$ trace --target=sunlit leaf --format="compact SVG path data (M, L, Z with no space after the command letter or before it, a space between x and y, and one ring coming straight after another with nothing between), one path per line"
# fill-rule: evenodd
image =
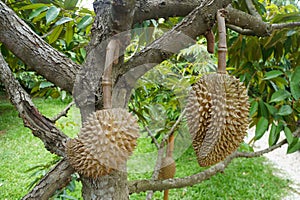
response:
M268 121L265 117L261 117L258 122L256 127L255 134L255 140L259 140L264 134L267 131L268 127Z
M285 100L285 99L290 97L291 95L288 91L281 89L272 94L271 98L270 103L273 102L279 102Z
M68 22L73 20L73 19L68 17L64 17L60 19L53 25L56 26L57 26Z
M39 86L40 89L53 86L55 85L53 83L44 81L45 82L41 82Z
M283 74L283 72L278 70L275 70L265 73L264 80L267 80L275 78Z
M31 12L29 16L29 19L32 19L38 16L39 15L43 12L49 9L48 8L47 6L42 6L44 7L41 7Z
M32 4L21 7L20 10L35 9L42 7L46 7L50 6L50 4L36 3L34 4Z
M60 35L60 33L61 33L63 29L63 25L58 25L60 26L55 27L49 37L49 43L51 44L57 40Z
M66 26L65 37L66 43L69 45L73 38L74 32L73 28L73 24L74 23L70 22L69 23L68 22Z
M51 6L49 10L47 11L46 18L46 24L48 24L54 20L59 14L60 10L61 9L54 6Z
M80 21L77 26L79 30L80 29L84 29L85 28L92 23L93 19L90 15L87 15L83 17Z

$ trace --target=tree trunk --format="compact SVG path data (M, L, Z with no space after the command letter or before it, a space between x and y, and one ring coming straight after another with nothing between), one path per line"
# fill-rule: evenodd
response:
M133 20L135 4L135 0L129 0L125 1L119 0L113 1L96 1L94 4L94 8L96 16L92 31L92 36L87 51L87 57L84 68L82 68L76 78L73 93L76 103L79 107L81 112L82 122L85 122L90 113L103 108L103 92L101 82L105 64L107 44L112 37L118 40L121 45L120 52L122 56L125 47L130 43L130 38L128 34L116 36L117 34L128 30L131 28ZM129 196L126 170L120 171L115 170L111 174L95 179L85 177L81 176L82 186L83 184L82 195L84 199L100 199L107 200L111 199L118 200L127 200Z

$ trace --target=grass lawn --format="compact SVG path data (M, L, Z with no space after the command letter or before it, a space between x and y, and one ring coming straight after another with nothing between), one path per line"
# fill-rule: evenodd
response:
M44 149L43 143L37 138L33 136L28 128L24 128L23 123L15 109L6 98L0 95L0 164L1 168L0 173L0 200L12 200L19 199L28 192L28 185L47 171L37 170L27 171L31 168L40 165L44 165L52 161L56 157ZM197 185L180 189L174 189L170 191L170 200L182 199L187 200L196 200L201 199L206 200L219 199L250 200L281 199L286 193L288 181L277 177L273 175L274 170L272 166L266 163L265 158L242 159L235 159L224 172L213 177L209 180ZM177 168L176 177L182 177L196 173L202 170L198 165L192 148L190 146L176 161ZM62 118L57 122L57 126L65 132L69 136L73 137L78 133L80 125L80 117L77 109L73 106L67 118ZM41 99L35 99L34 102L43 114L49 117L54 116L68 104L59 100ZM137 152L150 150L154 149L148 138L140 138ZM129 179L141 179L151 177L151 171L144 173L129 173ZM80 199L80 184L76 182L76 191L67 193L76 199ZM145 199L145 193L131 195L130 199L136 200ZM153 199L162 199L164 193L160 192L156 192Z

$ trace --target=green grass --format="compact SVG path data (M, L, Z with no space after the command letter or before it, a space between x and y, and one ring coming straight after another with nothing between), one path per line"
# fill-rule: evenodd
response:
M27 170L35 166L51 162L55 156L46 151L42 142L37 138L33 136L28 128L24 128L23 123L15 109L6 99L0 96L0 164L1 168L0 175L0 200L10 200L19 199L29 191L28 186L38 176L32 176L33 171L27 172ZM281 199L286 193L288 181L277 177L273 175L275 169L269 164L267 164L265 158L261 158L243 159L235 159L224 172L213 177L209 180L203 182L192 187L170 190L170 200L176 199L191 200L199 199L206 200L217 199L228 200L232 199L236 200L253 199L258 200L273 199ZM192 148L190 146L176 161L177 168L176 177L182 177L200 172L202 169L198 165ZM57 122L57 126L65 132L69 136L73 137L78 133L80 125L80 117L77 109L73 106L67 118L62 118ZM51 100L35 99L34 102L38 107L42 113L49 117L54 116L68 104L57 100ZM136 152L143 153L150 151L155 153L153 145L149 143L149 139L143 138L138 141L138 148ZM144 173L129 173L129 180L142 179L151 177L151 171ZM145 199L145 193L131 195L130 199L134 200ZM77 191L69 194L80 199L80 184L77 183ZM163 192L156 192L153 199L162 199ZM134 165L146 166L147 162L135 162ZM153 158L152 164L156 161Z

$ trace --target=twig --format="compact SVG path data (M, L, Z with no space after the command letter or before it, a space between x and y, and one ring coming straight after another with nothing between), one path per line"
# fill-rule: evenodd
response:
M202 172L189 176L183 178L179 178L164 180L141 180L133 181L129 182L129 193L131 194L149 190L156 191L166 190L167 189L180 188L197 184L203 181L208 179L214 175L225 170L225 169L231 162L234 158L243 157L250 158L254 157L258 157L266 153L268 153L278 148L287 143L286 139L273 146L257 152L250 153L240 152L236 152L227 157L224 161L217 164Z
M263 150L255 152L248 153L246 152L236 152L232 155L234 155L234 158L241 157L250 158L254 157L258 157L262 155L270 152L282 146L287 143L287 139L285 139L275 145L272 146Z
M178 125L181 121L184 115L185 115L186 109L185 107L184 110L183 110L178 118L170 130L165 136L161 142L160 145L161 147L159 148L161 148L165 145L168 140L169 137L171 137L169 136L173 134Z
M145 126L146 131L147 129L148 134L151 138L155 145L157 149L160 149L160 145L157 140L154 136L151 131L148 127L149 126Z
M245 0L245 2L247 6L247 8L250 14L261 20L262 18L258 12L257 11L252 1L253 0Z
M75 104L73 100L72 102L68 104L66 108L57 115L49 120L53 123L54 123L62 117L64 116L67 117L67 114L71 107Z
M236 31L236 32L241 34L244 35L251 36L255 36L256 33L252 30L248 29L244 29L234 25L230 24L226 24L226 27L230 28L232 30Z
M276 29L291 28L300 26L300 22L290 22L288 23L273 24L272 23L272 28L275 29Z
M185 108L181 113L180 115L174 124L171 128L167 135L164 137L160 144L159 145L155 137L154 139L154 143L156 141L157 144L156 145L158 149L158 153L156 162L153 174L152 175L152 180L156 180L158 179L159 171L161 167L162 160L164 152L164 147L166 143L167 142L169 137L173 134L176 128L179 124L185 114L186 110ZM153 195L153 191L151 190L147 193L146 200L151 200ZM154 136L153 135L150 130L148 131L148 127L146 127L147 132L151 134L150 137Z

